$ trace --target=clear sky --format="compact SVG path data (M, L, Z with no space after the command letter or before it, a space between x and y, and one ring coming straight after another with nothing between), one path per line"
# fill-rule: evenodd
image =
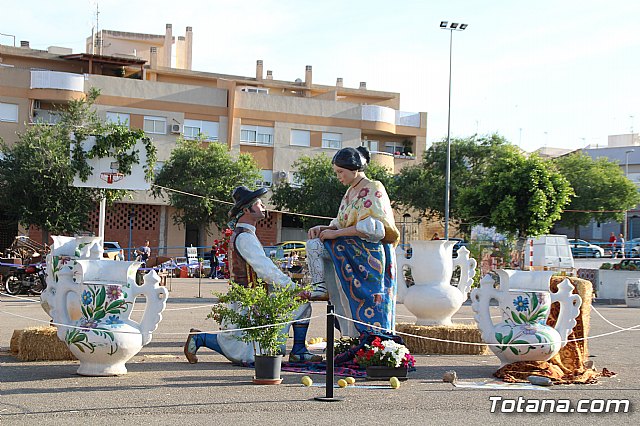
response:
M174 36L183 35L186 25L194 28L193 70L254 76L256 59L264 60L265 70L273 70L274 78L286 80L304 79L305 65L313 65L313 83L332 85L341 76L346 87L356 87L365 80L369 89L401 93L401 110L428 112L428 142L446 138L447 126L449 62L449 32L439 29L440 20L468 23L466 31L453 33L453 86L451 112L451 137L497 132L529 152L543 146L573 148L606 144L608 135L640 131L640 1L630 0L483 0L181 0L99 0L99 26L103 29L164 35L165 23L172 23ZM84 42L95 22L95 0L18 1L2 0L0 33L14 35L17 42L29 39L32 48L46 49L50 45L70 47L77 53L84 51ZM13 37L0 36L2 44L13 44Z

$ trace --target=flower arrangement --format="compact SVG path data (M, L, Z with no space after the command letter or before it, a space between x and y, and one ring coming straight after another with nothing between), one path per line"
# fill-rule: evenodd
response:
M392 340L381 340L380 337L375 337L371 344L367 344L355 354L355 359L356 363L363 367L372 366L402 367L409 368L415 366L415 359L410 353L407 347Z
M226 294L216 292L219 302L206 317L212 319L224 326L244 329L238 340L254 344L254 354L273 356L281 354L281 346L285 344L288 334L283 332L283 323L293 320L294 311L305 302L303 295L308 289L303 289L292 286L268 286L259 279L254 287L246 287L232 282L230 287Z

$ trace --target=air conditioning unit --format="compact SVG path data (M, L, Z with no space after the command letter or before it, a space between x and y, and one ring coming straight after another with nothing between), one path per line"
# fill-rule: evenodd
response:
M179 124L171 124L171 133L176 134L180 134L181 132L181 125Z
M287 176L287 172L285 171L278 171L276 174L277 178L281 179L279 180L284 180Z

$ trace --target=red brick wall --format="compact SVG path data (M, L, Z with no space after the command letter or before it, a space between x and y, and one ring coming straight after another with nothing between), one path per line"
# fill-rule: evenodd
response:
M277 226L280 215L280 213L267 212L266 218L258 222L256 229L256 233L259 239L263 246L274 245L278 242L278 237L277 232L278 226Z
M133 209L135 216L133 216L131 233L132 237L132 249L144 245L145 240L149 240L152 248L152 255L157 255L157 248L159 244L160 231L160 216L161 206L151 205L131 204L117 203L111 206L107 206L105 218L105 241L117 241L125 250L129 245L129 212ZM91 215L87 230L98 236L99 216L99 207L97 207ZM41 242L42 237L42 233L37 227L31 227L29 231L30 237L36 241ZM51 244L52 240L48 242Z

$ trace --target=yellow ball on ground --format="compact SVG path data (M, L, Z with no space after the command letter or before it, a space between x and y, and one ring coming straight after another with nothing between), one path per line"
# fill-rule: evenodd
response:
M345 377L345 382L346 380L347 384L352 385L356 382L354 378L352 377L347 377L346 379Z
M303 376L301 380L301 382L304 386L308 387L312 385L313 383L312 379L308 376Z
M391 377L390 380L390 384L393 389L398 389L400 386L400 380L396 377Z
M347 386L347 381L344 379L339 379L337 383L339 387L344 388Z

